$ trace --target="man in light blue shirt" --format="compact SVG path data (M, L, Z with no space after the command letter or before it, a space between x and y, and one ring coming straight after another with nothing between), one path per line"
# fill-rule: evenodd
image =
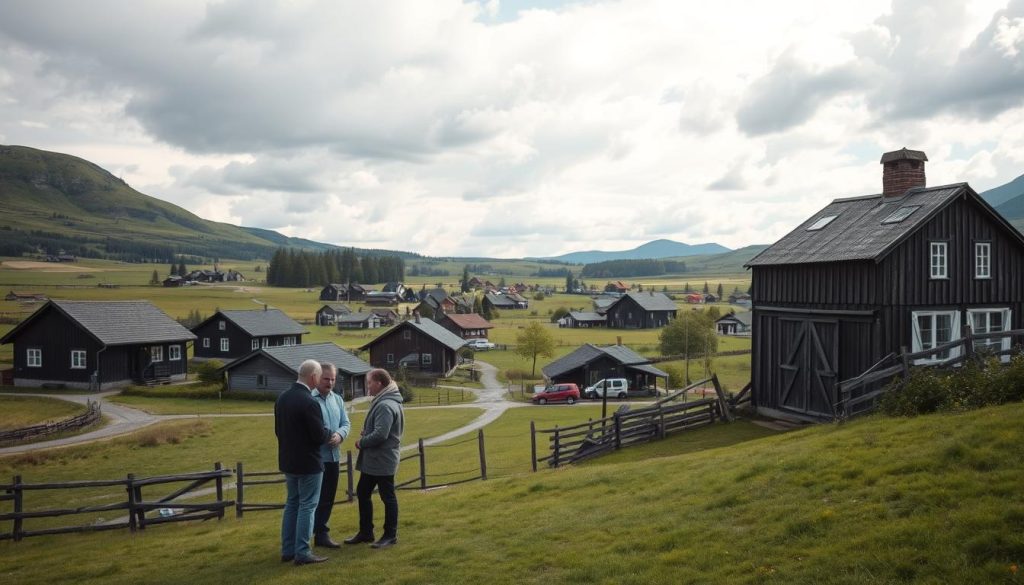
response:
M339 445L323 444L320 449L320 455L324 468L319 500L314 516L314 545L329 548L340 548L340 544L330 538L327 524L330 518L338 486L341 450ZM330 433L339 433L342 442L349 434L351 425L341 396L332 391L336 381L337 369L332 363L321 363L322 374L316 389L312 391L312 395L320 407L324 424Z

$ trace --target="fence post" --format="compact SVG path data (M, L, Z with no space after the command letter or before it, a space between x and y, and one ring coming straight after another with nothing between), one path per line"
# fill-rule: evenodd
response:
M134 474L128 473L126 481L126 488L128 495L129 530L134 533L137 529L136 506L136 495L134 483Z
M135 500L137 506L138 526L141 531L145 529L145 517L146 509L138 505L143 502L142 492L141 494L142 487L138 485L134 486Z
M223 476L219 473L215 480L217 501L218 505L223 502ZM214 466L214 470L218 472L222 471L223 469L221 462L215 462ZM224 507L219 505L218 516L218 520L223 519L224 513Z
M240 460L236 465L236 518L243 518L244 491L244 475L243 464Z
M618 451L621 447L621 425L620 414L617 412L613 413L614 431L615 436L614 441L614 448Z
M901 357L903 368L903 375L905 380L909 375L910 365L908 357L908 350L906 346L901 346Z
M666 433L664 417L663 406L660 404L658 404L659 422L659 434L661 439L664 439L666 437Z
M964 360L965 364L968 359L972 359L976 357L975 352L975 345L973 337L973 329L969 322L964 322L962 328L962 335L965 353Z
M485 449L484 434L482 429L478 429L478 439L479 455L481 474L481 480L487 480L487 471Z
M424 447L423 440L421 437L418 441L419 456L420 462L420 477L421 489L425 490L427 486L426 479L425 448Z
M731 422L733 418L729 409L728 403L726 399L724 391L721 386L717 377L717 374L712 374L712 382L715 389L722 418L727 422Z
M22 480L22 475L16 475L13 479L13 504L15 516L13 526L13 540L16 542L22 540L23 524L23 520L22 516L23 510L23 490L21 486Z
M559 467L560 443L560 434L558 425L556 425L554 429L554 441L552 457L552 466L556 468Z
M535 472L537 471L537 456L536 435L535 422L531 420L530 424L531 438L531 449L532 471Z
M353 499L354 487L353 477L354 473L351 450L347 450L346 453L347 481L347 501L352 503Z

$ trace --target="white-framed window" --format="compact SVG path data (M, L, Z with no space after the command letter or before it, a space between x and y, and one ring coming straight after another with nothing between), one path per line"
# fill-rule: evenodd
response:
M162 362L164 358L163 346L153 346L150 348L151 354L151 362Z
M257 388L267 388L267 378L266 374L256 374L256 384Z
M168 347L169 361L181 361L181 345L172 345Z
M28 348L26 354L26 365L29 367L42 367L42 350L39 348Z
M422 354L421 353L422 362L425 366L426 365L432 364L432 354L426 353Z
M979 242L975 244L975 279L987 279L991 278L991 244L987 242Z
M71 350L71 369L85 369L87 366L86 350Z
M202 340L202 347L205 348L210 348L210 338L205 336Z
M1010 328L1011 309L1007 308L992 308L990 309L968 309L967 316L973 334L982 334L1002 332ZM975 341L975 348L980 349L987 349L991 351L1002 351L1010 349L1011 341L1009 337L979 340ZM1002 356L1003 361L1008 361L1010 356Z
M915 353L933 348L960 338L960 311L917 311L912 313L912 326L913 330L912 351ZM938 352L926 357L915 360L916 364L931 363L936 362L959 356L961 348L957 347Z
M389 364L393 364L394 362L394 354L389 352L386 356L386 363Z
M223 352L228 352L229 350L229 338L220 338L220 351Z
M930 277L933 279L944 279L948 278L948 244L945 242L930 242Z
M287 336L283 338L283 345L288 346L294 346L295 344L295 337L293 336Z
M259 340L254 338L251 342L251 349L254 350L259 349Z
M262 345L260 345L264 348L270 347L269 338L265 337L263 338L262 339Z
M222 331L226 330L226 323L223 319L218 322L218 330Z

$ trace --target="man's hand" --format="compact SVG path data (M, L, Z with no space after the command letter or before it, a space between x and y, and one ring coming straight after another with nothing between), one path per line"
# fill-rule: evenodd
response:
M331 447L337 446L341 443L342 439L339 433L336 432L332 434L328 443Z
M360 449L360 440L357 440L355 443L355 447L357 450Z

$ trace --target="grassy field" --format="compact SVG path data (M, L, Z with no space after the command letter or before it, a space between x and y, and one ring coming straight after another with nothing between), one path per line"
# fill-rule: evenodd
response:
M86 412L86 406L53 398L21 396L12 396L0 395L0 411L4 412L0 420L0 431L11 430L51 422L55 422L82 414Z
M122 531L85 536L52 536L1 544L0 573L11 583L178 583L191 580L225 583L297 583L371 580L377 583L650 583L827 584L930 583L1016 583L1024 556L1024 467L1021 463L1024 405L1016 404L961 414L902 419L873 417L843 425L823 425L776 436L748 436L741 426L722 444L714 436L725 424L704 430L703 449L667 441L633 449L578 467L521 474L429 492L403 492L399 546L384 552L358 546L326 553L333 561L313 567L297 568L277 562L279 513L249 514L242 520L159 527L134 536ZM334 524L343 533L355 528L355 506L340 506ZM173 447L138 447L154 461L164 451L188 449L191 438ZM583 412L583 408L530 409L549 414ZM61 465L46 465L38 473L63 474ZM61 567L53 570L53 550L60 550Z

